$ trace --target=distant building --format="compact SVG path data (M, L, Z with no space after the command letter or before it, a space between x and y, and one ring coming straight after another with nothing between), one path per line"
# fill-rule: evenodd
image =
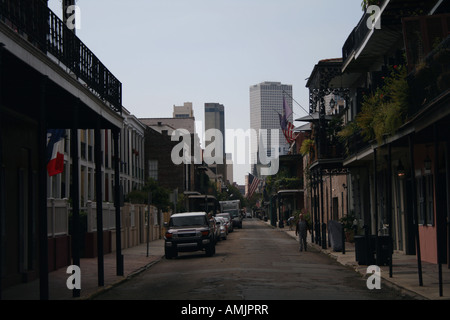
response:
M224 106L218 103L205 103L205 131L208 131L210 129L215 129L219 130L223 138L221 146L215 144L215 151L221 150L223 156L220 164L214 164L209 166L217 175L221 175L225 181L227 178L227 173L225 149L225 123ZM206 141L205 146L206 147L212 143L216 143L217 142ZM214 151L211 156L216 156Z
M279 155L286 155L289 151L289 146L281 130L279 115L283 113L283 98L284 96L288 105L292 110L292 85L283 84L279 82L264 82L250 87L250 128L255 130L258 135L261 129L267 129L267 147L266 152L269 157L277 150ZM251 140L251 153L252 173L259 176L260 172L261 163L258 158L258 153L259 147L258 140ZM272 146L271 141L270 129L279 129L279 146ZM293 123L293 115L289 115L288 120Z
M189 171L187 165L175 165L171 159L171 151L179 142L175 141L171 141L171 137L168 133L171 128L161 123L160 126L147 126L145 134L145 160L146 164L145 169L145 175L146 179L151 178L159 182L160 186L164 187L170 190L178 189L178 193L189 189Z
M230 153L226 153L226 180L231 184L233 184L234 183L233 168L232 154Z
M175 106L174 104L173 118L194 118L193 105L191 102L185 102L183 106Z
M171 190L178 189L179 194L185 191L193 191L195 188L195 175L194 150L199 140L195 130L195 118L144 118L139 120L147 126L145 134L145 175L145 179L152 178L158 181L160 185ZM191 134L191 163L185 164L175 165L171 158L171 153L174 147L180 143L179 141L172 141L172 132L178 129L185 129ZM200 150L199 145L196 150Z
M169 127L174 128L171 130L169 130L169 135L171 135L173 130L176 129L184 129L188 130L191 134L195 134L196 133L195 126L195 119L194 117L191 117L187 118L143 118L139 119L142 123L148 126L158 126L159 122Z

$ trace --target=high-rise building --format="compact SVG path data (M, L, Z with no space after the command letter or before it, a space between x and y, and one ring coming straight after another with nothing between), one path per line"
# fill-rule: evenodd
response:
M283 84L279 82L263 82L250 87L250 128L255 131L258 138L261 129L266 129L268 133L264 134L267 138L266 143L266 156L271 157L275 155L275 148L278 148L278 154L283 155L287 154L289 150L289 145L286 140L281 129L279 115L283 114L283 97L285 98L288 105L292 111L292 85ZM259 139L251 139L251 152L252 174L260 176L261 161L258 157L258 152L261 145L258 143ZM279 129L279 137L278 146L272 145L271 129ZM290 114L287 119L292 123L294 115Z
M222 158L221 163L216 166L211 166L216 168L215 174L221 174L225 180L226 178L226 170L225 137L225 124L224 105L217 103L205 103L205 132L211 129L215 129L219 130L222 136L222 145L218 145L216 144L214 149L215 151L222 150ZM205 149L211 143L218 143L215 141L205 141ZM212 156L217 156L213 151Z
M193 105L191 102L185 102L183 106L173 106L174 109L173 114L173 118L194 118Z

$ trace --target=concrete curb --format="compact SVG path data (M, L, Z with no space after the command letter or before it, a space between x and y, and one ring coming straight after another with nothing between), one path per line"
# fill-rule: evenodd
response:
M98 289L97 291L90 294L84 297L81 297L77 299L80 300L91 300L100 295L116 287L129 280L143 272L147 270L162 260L163 256L160 257L155 260L140 268L126 276L122 279L115 282L107 286Z

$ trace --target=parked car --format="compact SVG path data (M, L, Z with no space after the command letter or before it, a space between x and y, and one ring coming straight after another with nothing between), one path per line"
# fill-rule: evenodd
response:
M225 217L218 217L220 218L224 221L224 225L226 230L226 234L228 235L230 231L230 226L231 222L230 222L229 218Z
M217 219L220 232L219 235L220 239L226 240L227 238L228 232L228 228L226 220L226 218L222 217L216 217L216 221Z
M214 235L215 241L216 243L221 240L220 233L220 224L216 217L212 217L211 219L210 217L210 223L211 227L214 231Z
M220 213L215 216L218 217L224 217L228 219L228 230L229 232L233 232L234 227L232 222L233 220L231 213L225 212L227 213Z
M206 212L191 212L189 213L181 213L172 215L169 222L164 224L167 229L164 239L165 239L165 257L168 259L178 256L178 252L186 252L205 251L206 256L213 256L215 253L215 249L216 241L214 232L215 232L208 215Z
M230 209L229 212L231 213L232 217L232 221L233 227L242 228L242 219L243 219L241 214L239 210L237 209Z

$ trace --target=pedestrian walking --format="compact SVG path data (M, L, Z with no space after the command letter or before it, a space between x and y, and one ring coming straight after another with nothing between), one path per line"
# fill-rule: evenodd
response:
M300 246L299 250L300 252L304 250L307 251L307 240L306 242L307 236L307 230L309 229L308 224L303 215L304 214L300 214L298 222L296 228L295 234L299 236L299 242Z

